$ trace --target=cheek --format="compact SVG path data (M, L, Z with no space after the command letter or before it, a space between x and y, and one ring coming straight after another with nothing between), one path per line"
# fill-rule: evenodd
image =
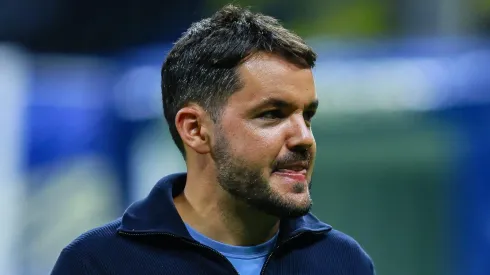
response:
M233 140L231 141L232 147L234 151L250 160L258 162L271 162L275 160L284 144L280 131L271 129L263 129L248 125L240 127L236 127L230 136Z
M271 162L275 160L281 151L284 145L284 139L279 129L259 129L255 128L247 131L248 139L253 152L257 158Z

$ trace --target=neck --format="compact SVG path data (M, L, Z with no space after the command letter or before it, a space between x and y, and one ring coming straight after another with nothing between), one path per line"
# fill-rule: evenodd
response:
M193 172L188 169L186 186L183 192L178 196L174 200L177 210L184 221L200 233L216 241L231 245L242 246L251 246L260 244L265 242L271 238L277 233L279 226L279 219L264 213L247 205L243 201L238 201L221 188L215 179L216 177L205 171ZM207 174L209 177L203 176Z

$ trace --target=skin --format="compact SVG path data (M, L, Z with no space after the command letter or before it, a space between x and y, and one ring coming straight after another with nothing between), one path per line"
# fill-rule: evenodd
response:
M201 233L217 241L231 245L248 246L260 244L268 240L277 232L280 219L302 216L309 211L311 204L310 190L316 146L311 129L311 120L316 110L317 98L311 69L301 68L275 55L261 53L253 56L244 62L238 69L239 75L244 84L243 88L232 95L225 106L220 121L214 123L206 112L198 105L191 104L179 111L176 117L176 125L186 149L187 181L184 191L174 199L177 210L184 221ZM297 167L300 162L307 167Z

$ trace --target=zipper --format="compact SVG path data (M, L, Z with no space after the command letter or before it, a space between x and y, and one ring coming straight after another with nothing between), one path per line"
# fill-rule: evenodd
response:
M121 231L119 231L119 234L131 236L145 236L158 235L162 235L172 237L178 239L187 243L193 246L195 246L206 249L207 250L213 252L213 254L217 255L222 259L228 264L230 265L233 270L235 275L240 275L238 272L228 259L218 251L212 248L197 242L169 233L160 233L156 232L150 233L151 232L143 233L132 233Z
M286 243L298 237L304 233L305 232L301 232L292 236L283 242L282 242L276 246L274 250L269 254L264 264L260 273L260 275L264 275L265 273L266 268L268 264L272 258L273 254L278 251L280 247Z
M277 245L274 249L268 256L261 270L260 275L265 275L265 271L267 266L272 258L273 254L279 250L283 245L291 241L292 240L297 238L307 232L301 232L294 235ZM321 231L319 232L311 232L309 233L316 234L321 234L325 233L325 231Z

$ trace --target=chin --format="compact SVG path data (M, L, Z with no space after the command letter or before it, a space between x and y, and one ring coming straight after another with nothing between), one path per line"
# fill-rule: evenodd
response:
M277 190L277 188L273 188L272 192L265 198L253 201L253 205L257 207L266 213L270 215L275 216L279 218L295 218L300 217L307 214L310 209L312 204L309 192L307 191L300 193L288 192L284 192L284 190Z
M306 215L310 210L312 205L311 201L308 196L305 201L289 201L288 206L287 206L284 212L286 214L282 216L284 217L291 218L297 218Z
M307 207L305 206L311 205L311 198L309 193L307 192L302 193L288 194L285 199L291 203L291 204L296 206L300 208Z
M281 200L290 205L293 207L302 208L308 207L311 203L311 198L310 193L307 188L302 188L301 192L297 192L300 190L295 190L284 192L284 191L278 194L281 198Z
M304 196L309 196L309 180L299 181L292 180L288 179L284 179L279 177L271 181L271 185L273 189L275 189L278 193L283 194L289 194L301 196L306 195Z

